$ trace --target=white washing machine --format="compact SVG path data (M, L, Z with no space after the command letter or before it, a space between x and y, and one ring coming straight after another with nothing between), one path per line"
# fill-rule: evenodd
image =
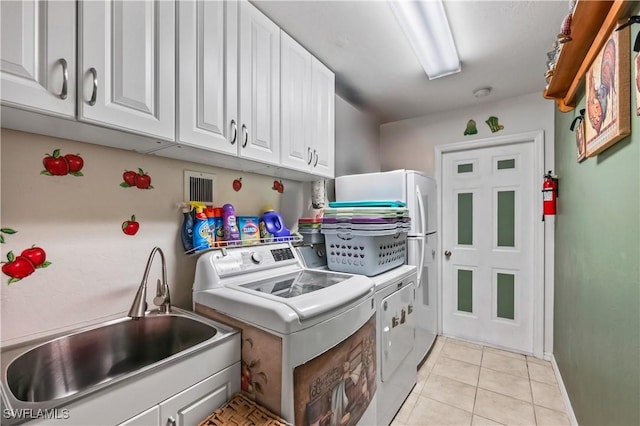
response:
M376 312L373 281L367 277L326 271L306 269L296 251L287 242L271 245L222 248L201 254L197 262L193 291L194 311L242 330L242 389L258 402L296 425L332 426L377 425L377 355Z
M415 361L415 298L417 274L415 266L404 265L370 278L375 282L375 299L377 311L378 351L378 400L377 407L378 425L389 425L415 385L417 378L417 373Z

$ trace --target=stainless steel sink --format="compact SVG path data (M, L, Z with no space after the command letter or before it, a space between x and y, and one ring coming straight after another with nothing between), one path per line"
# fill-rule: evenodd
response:
M170 314L150 314L137 320L123 318L44 341L19 348L10 348L2 352L3 376L3 385L16 402L48 402L64 399L66 403L70 396L102 388L111 382L118 381L188 354L199 347L206 346L203 342L214 340L218 330L217 324L187 311L176 309ZM227 329L221 329L224 335L229 334Z

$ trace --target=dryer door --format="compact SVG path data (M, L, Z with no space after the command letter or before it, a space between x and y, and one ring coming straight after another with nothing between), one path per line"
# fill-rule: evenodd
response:
M414 357L415 317L414 309L415 287L413 283L410 284L395 292L381 300L378 312L381 312L381 343L382 347L381 354L381 380L384 382L391 378L395 371L405 358L409 356Z

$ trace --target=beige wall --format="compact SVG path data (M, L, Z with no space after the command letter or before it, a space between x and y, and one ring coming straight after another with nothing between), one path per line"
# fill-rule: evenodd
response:
M168 275L174 304L186 308L191 308L191 289L194 273L195 257L183 255L179 232L182 216L178 204L183 201L183 173L185 169L215 174L215 200L217 204L232 203L238 215L258 215L266 204L283 212L287 226L294 226L309 204L309 185L285 180L285 194L279 194L271 189L273 178L206 166L73 141L2 129L1 138L1 227L18 230L15 235L4 235L6 243L0 245L4 262L10 250L16 255L32 245L43 247L52 265L8 286L8 276L2 273L0 286L1 342L5 344L127 311L142 277L147 257L154 246L161 246L167 257ZM41 175L43 157L58 148L63 153L81 154L85 162L82 177ZM152 176L153 190L120 187L124 170L135 170L141 168ZM139 221L141 230L134 236L126 236L121 229L121 224L134 213ZM160 277L160 262L153 267L149 282L148 301L151 307L156 279ZM232 191L232 180L242 176L243 189L239 192Z
M467 108L385 124L380 127L380 154L382 170L392 170L402 168L419 170L434 175L436 167L434 163L435 157L434 147L438 145L505 135L541 130L545 131L545 167L553 167L554 103L543 98L540 92L499 101L482 103ZM485 121L490 116L497 116L504 129L496 133L491 133ZM475 120L478 134L465 136L464 131L469 119Z
M379 124L373 116L354 106L336 95L336 119L335 176L363 173L376 172L380 171L380 165Z

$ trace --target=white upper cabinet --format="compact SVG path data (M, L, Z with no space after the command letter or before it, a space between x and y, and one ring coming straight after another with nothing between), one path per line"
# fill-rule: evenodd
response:
M282 53L281 70L282 99L281 120L282 137L281 152L281 164L286 167L330 178L334 178L335 120L334 114L335 102L334 74L288 35L282 31L281 38Z
M38 112L73 118L75 116L76 78L76 52L75 48L76 32L76 1L55 1L45 2L32 0L10 1L2 0L0 5L1 49L1 63L0 67L2 103Z
M238 154L237 95L237 2L200 0L178 2L178 79L177 142L233 155Z
M311 119L313 159L312 167L312 173L321 176L334 179L335 167L335 74L316 59L312 57L311 86Z
M286 167L308 172L313 163L313 152L311 148L311 129L309 125L311 116L311 69L312 55L287 34L282 31L281 39L281 164Z
M108 0L78 2L79 14L79 37L78 42L79 82L78 115L81 120L148 136L174 140L175 133L175 5L173 1L161 1L143 0L125 1Z
M280 161L280 28L247 1L242 1L239 5L239 104L239 123L238 142L240 146L240 156L265 163L278 165Z

